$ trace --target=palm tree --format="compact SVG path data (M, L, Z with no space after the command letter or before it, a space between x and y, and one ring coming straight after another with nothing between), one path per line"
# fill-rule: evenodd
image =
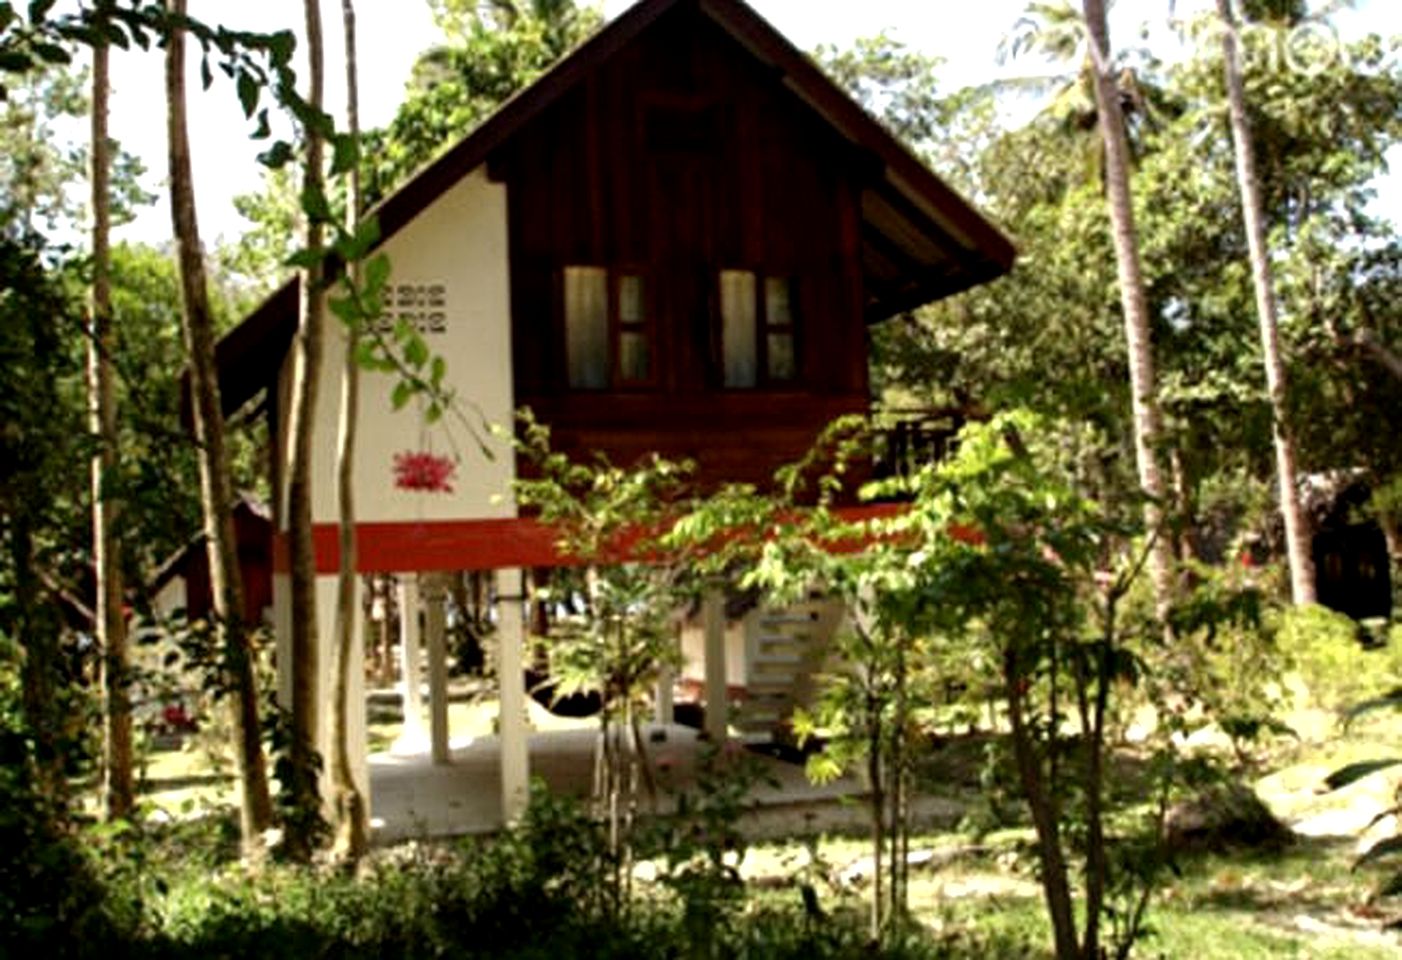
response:
M1229 0L1215 0L1221 24L1224 67L1237 178L1248 245L1272 418L1280 507L1284 523L1293 601L1300 606L1317 600L1309 525L1298 495L1295 446L1287 419L1287 378L1281 354L1277 312L1260 187L1247 112L1236 19Z
M1033 79L1023 84L1054 94L1047 115L1078 131L1098 130L1098 136L1086 142L1086 151L1098 173L1106 196L1116 256L1132 395L1133 437L1140 486L1146 497L1145 518L1153 540L1149 563L1159 616L1165 620L1172 597L1173 546L1163 527L1166 486L1159 458L1162 431L1146 289L1142 271L1130 184L1132 155L1126 119L1126 106L1147 113L1146 99L1130 72L1112 70L1105 0L1086 0L1080 12L1066 0L1033 0L999 53L1003 58L1036 51L1049 60L1079 63L1074 72Z
M1161 428L1147 294L1142 271L1130 182L1131 160L1119 87L1111 71L1109 34L1104 0L1084 0L1084 19L1090 38L1091 78L1104 150L1105 188L1115 250L1131 382L1134 445L1140 485L1146 497L1145 520L1153 540L1149 563L1159 617L1165 620L1173 593L1173 561L1171 544L1162 527L1166 488L1159 458Z

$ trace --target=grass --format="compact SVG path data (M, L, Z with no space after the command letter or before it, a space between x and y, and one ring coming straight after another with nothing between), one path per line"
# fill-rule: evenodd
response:
M1156 894L1150 912L1150 934L1134 955L1192 960L1244 960L1286 957L1371 960L1399 956L1402 939L1381 929L1387 916L1368 903L1372 877L1350 870L1358 848L1353 839L1306 838L1283 852L1262 855L1248 851L1187 858ZM1015 799L988 794L983 771L993 735L947 737L925 775L931 794L963 801L970 812L968 832L929 833L912 839L913 850L959 851L940 860L940 866L911 873L911 905L916 921L942 941L998 945L996 956L1046 957L1050 936L1030 849L1030 835ZM1386 805L1399 783L1397 775L1379 774L1346 792L1320 794L1323 776L1346 763L1382 756L1402 756L1402 728L1395 715L1378 714L1344 732L1327 712L1314 709L1286 720L1301 736L1280 738L1261 748L1256 758L1259 792L1278 814L1292 823L1366 804ZM759 902L771 897L793 903L795 878L826 874L830 882L818 883L825 905L860 912L866 889L837 883L836 876L868 853L862 836L826 837L756 845L747 852L743 872ZM232 802L232 779L213 770L202 750L187 749L150 754L146 771L149 800L172 814L214 809ZM495 726L496 701L482 697L449 705L451 738L490 736ZM1139 758L1129 749L1116 758L1115 794L1131 813L1144 781ZM373 710L369 730L371 750L388 748L403 732L396 709ZM536 730L577 728L582 722L555 717L531 703L531 721Z

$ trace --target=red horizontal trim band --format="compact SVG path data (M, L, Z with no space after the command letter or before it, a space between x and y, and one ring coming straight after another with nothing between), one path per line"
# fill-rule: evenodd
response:
M447 571L570 566L573 561L558 549L558 534L549 526L529 517L454 521L361 523L357 525L357 568L360 573L387 573L413 571ZM317 574L334 575L339 569L338 527L334 524L317 524L313 531ZM880 504L842 508L838 512L849 521L888 516L903 509L900 505ZM278 533L274 540L273 561L274 571L285 575L290 569L287 533Z

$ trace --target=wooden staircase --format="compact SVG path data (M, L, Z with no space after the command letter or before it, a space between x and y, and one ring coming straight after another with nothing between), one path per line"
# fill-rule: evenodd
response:
M745 700L735 716L734 725L747 743L786 742L792 739L788 724L794 708L811 706L815 688L814 675L822 670L828 661L833 639L845 612L842 604L828 599L813 599L782 609L758 608L750 612L744 620L747 675Z

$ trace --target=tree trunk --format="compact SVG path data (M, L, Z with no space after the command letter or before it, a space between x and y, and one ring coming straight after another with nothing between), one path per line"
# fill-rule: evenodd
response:
M93 217L91 305L92 330L88 343L89 424L97 448L91 462L96 641L103 658L105 702L105 777L107 817L114 820L130 816L134 800L129 664L123 600L124 594L120 546L115 530L120 508L111 488L116 483L118 446L113 352L115 345L110 298L110 142L108 137L109 51L107 41L100 37L93 45L91 124L91 197Z
M347 325L342 376L337 456L340 564L337 589L335 686L332 726L334 756L332 774L337 820L337 849L341 856L354 863L368 850L368 821L366 803L353 777L349 740L349 697L355 630L355 615L359 599L357 587L354 491L354 462L356 433L358 428L359 370L357 359L361 317ZM358 87L354 0L342 0L346 61L349 135L359 144ZM349 228L353 235L359 222L361 203L359 158L351 165L347 217ZM359 262L348 264L353 285L360 287Z
M1029 727L1025 713L1024 677L1018 670L1014 654L1008 650L1004 655L1003 670L1014 757L1036 833L1043 891L1053 928L1056 960L1079 960L1081 953L1078 940L1071 891L1055 802L1050 794L1036 753L1035 734Z
M1402 357L1386 345L1370 328L1362 327L1353 332L1352 342L1365 352L1394 378L1402 380Z
M1147 298L1142 272L1131 193L1129 149L1117 84L1109 68L1109 39L1104 0L1084 0L1084 14L1091 37L1093 85L1105 153L1105 183L1114 243L1128 353L1134 426L1134 440L1140 485L1147 498L1145 518L1150 536L1155 538L1149 564L1158 615L1165 618L1173 596L1172 542L1163 528L1163 511L1166 489L1159 460L1160 420Z
M316 590L317 569L313 539L313 490L312 465L318 384L321 368L324 319L323 266L303 269L288 427L288 510L291 600L291 761L295 768L292 802L302 814L287 835L288 853L295 858L309 858L314 838L306 834L309 817L321 809L315 769L319 727L319 663ZM323 98L323 46L318 0L304 0L308 46L310 87L307 100L312 110L321 111ZM305 126L306 145L304 194L324 195L322 133L311 124ZM323 250L323 223L306 212L304 247L312 252Z
M1301 506L1296 480L1295 446L1287 418L1287 383L1279 338L1277 312L1262 204L1238 52L1237 26L1229 0L1217 0L1217 10L1223 26L1222 42L1231 127L1235 148L1235 165L1250 256L1269 398L1271 403L1280 508L1284 523L1293 601L1297 606L1316 602L1316 583L1308 518Z
M168 38L166 62L170 196L173 231L176 241L182 291L183 334L190 360L193 419L198 452L202 505L215 621L230 668L230 706L235 739L234 750L242 793L241 830L245 855L255 855L260 851L263 833L273 822L266 765L260 737L258 694L254 666L255 654L248 624L244 620L244 591L232 511L234 499L215 355L215 336L195 206L185 95L185 35L176 27ZM169 0L168 9L179 17L185 14L186 0Z
M14 598L17 615L14 634L23 643L24 655L21 662L22 701L28 729L33 737L36 780L44 797L51 802L53 809L66 813L68 796L63 749L63 722L57 697L62 667L58 642L59 626L56 620L57 605L40 598L33 533L28 512L22 508L9 518L10 530L7 540L14 572Z
M1176 515L1176 527L1173 539L1175 557L1181 564L1197 560L1195 537L1197 530L1193 490L1181 447L1174 445L1169 450L1169 462L1172 480L1172 489Z

